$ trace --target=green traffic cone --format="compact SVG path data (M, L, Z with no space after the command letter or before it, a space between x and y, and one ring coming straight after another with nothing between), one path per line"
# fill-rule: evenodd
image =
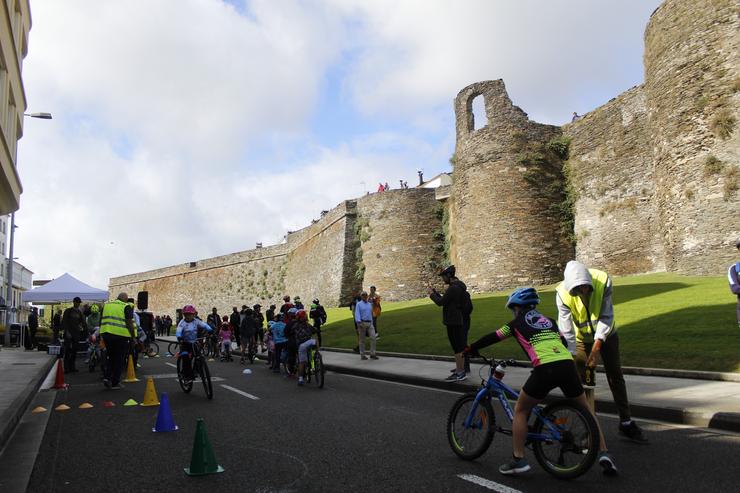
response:
M203 418L198 418L190 467L184 469L187 475L195 476L218 473L224 472L224 468L218 464L207 436Z

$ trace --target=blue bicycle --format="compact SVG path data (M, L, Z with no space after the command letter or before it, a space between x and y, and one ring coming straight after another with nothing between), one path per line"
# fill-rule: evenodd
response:
M534 418L529 427L526 444L533 451L537 461L548 473L560 479L573 479L587 472L596 460L600 443L600 437L597 423L591 412L569 400L559 399L544 407L535 407L532 412ZM517 399L519 394L501 381L507 366L524 366L513 360L492 360L482 357L489 367L488 380L482 379L480 391L461 396L452 407L447 420L447 437L452 450L462 459L473 460L484 454L492 442L495 430L508 436L512 434L511 429L505 429L497 425L491 402L494 397L498 400L510 425L513 421L513 410L506 396Z

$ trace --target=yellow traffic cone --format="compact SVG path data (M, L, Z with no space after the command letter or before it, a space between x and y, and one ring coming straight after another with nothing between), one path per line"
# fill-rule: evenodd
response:
M32 410L31 413L35 413L33 414L45 412L47 411L47 409L41 406L38 406Z
M70 409L70 407L65 404L61 404L54 409L57 411L65 411Z
M77 408L82 409L87 409L94 408L92 407L94 406L89 403L83 403Z
M132 355L129 355L127 371L126 378L122 381L126 383L136 382L140 381L136 377L133 359Z
M158 406L160 403L157 397L153 377L149 376L147 379L145 394L143 402L139 405L144 406Z

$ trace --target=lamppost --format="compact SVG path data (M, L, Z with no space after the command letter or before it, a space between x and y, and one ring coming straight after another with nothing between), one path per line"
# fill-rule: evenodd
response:
M10 323L11 313L15 308L15 304L12 291L13 287L14 255L14 232L17 227L15 224L15 211L11 215L11 221L9 247L8 272L7 277L6 303L5 322L5 346L10 347ZM47 119L52 119L52 114L47 112L29 113L24 115L32 118ZM22 341L23 329L19 336L19 343Z

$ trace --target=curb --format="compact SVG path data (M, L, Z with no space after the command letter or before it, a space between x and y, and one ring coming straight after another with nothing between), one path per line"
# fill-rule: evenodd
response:
M57 360L57 358L50 356L49 360L34 376L29 382L24 389L0 417L0 452L4 449L7 443L31 402L38 391L44 380Z
M715 381L740 382L740 373L718 372L694 370L665 369L659 368L624 367L622 367L623 374L628 375L650 376L661 377L693 379ZM403 353L377 351L378 356L394 357L399 358L454 362L454 357L450 356ZM323 347L320 350L342 353L356 354L352 349ZM519 363L531 366L529 361L520 360ZM603 365L599 365L598 368L602 373L604 370Z

